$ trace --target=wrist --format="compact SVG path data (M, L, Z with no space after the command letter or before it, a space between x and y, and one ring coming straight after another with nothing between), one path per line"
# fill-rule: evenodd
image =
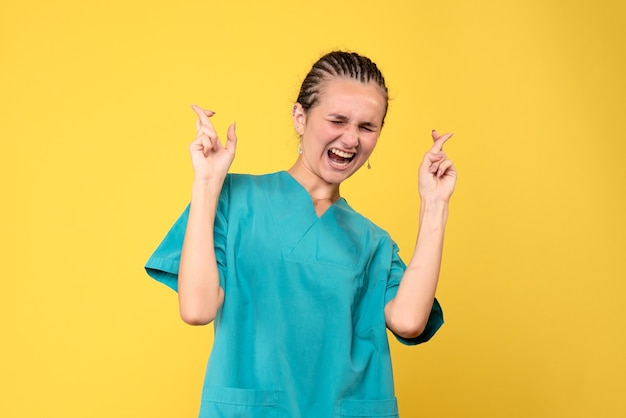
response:
M436 224L446 225L445 224L447 220L449 205L448 201L443 200L439 199L422 199L420 207L420 224L424 222L433 222Z
M192 186L192 197L195 196L213 197L218 198L221 192L224 180L210 179L211 180L199 179L194 179Z
M422 209L425 209L439 211L448 211L449 201L437 198L421 198L420 204Z

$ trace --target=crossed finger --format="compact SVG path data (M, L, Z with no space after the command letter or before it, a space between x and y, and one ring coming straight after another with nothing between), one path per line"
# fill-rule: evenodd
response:
M191 106L198 117L196 123L197 137L203 145L205 156L210 149L217 150L219 139L216 131L209 118L215 114L215 112L211 110L206 110L196 105Z
M432 132L432 137L434 142L430 150L431 153L436 154L441 152L446 141L450 139L454 135L452 132L448 133L440 134L434 129Z
M212 125L209 119L209 117L214 116L215 112L211 110L206 110L194 104L190 105L194 111L198 116L198 122L203 125L207 125L212 127Z

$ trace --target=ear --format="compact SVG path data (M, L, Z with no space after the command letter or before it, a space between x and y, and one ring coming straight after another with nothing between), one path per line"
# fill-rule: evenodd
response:
M304 109L300 103L295 103L293 107L292 116L294 127L299 136L303 134L306 122L306 115Z

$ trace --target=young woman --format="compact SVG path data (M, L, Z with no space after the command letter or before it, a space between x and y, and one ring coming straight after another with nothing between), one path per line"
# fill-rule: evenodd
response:
M441 308L435 298L449 201L456 181L456 170L441 148L452 135L432 133L434 142L419 167L420 225L414 253L408 266L398 257L398 248L386 232L352 209L340 193L340 184L368 161L383 128L388 99L384 78L374 62L355 53L335 51L319 59L304 80L291 117L300 139L300 150L294 165L288 170L265 175L228 174L237 143L234 124L228 129L226 143L221 142L210 121L213 112L194 106L197 117L197 137L189 147L195 175L190 204L147 263L146 270L154 278L178 291L181 317L186 323L200 325L214 322L215 338L207 369L199 417L398 417L386 329L390 329L401 342L412 345L428 341L443 323Z

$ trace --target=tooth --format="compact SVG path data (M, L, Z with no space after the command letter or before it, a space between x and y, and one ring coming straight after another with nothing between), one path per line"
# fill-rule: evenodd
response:
M344 158L352 158L354 155L354 153L351 153L345 152L341 150L335 149L331 149L331 152L335 154Z

